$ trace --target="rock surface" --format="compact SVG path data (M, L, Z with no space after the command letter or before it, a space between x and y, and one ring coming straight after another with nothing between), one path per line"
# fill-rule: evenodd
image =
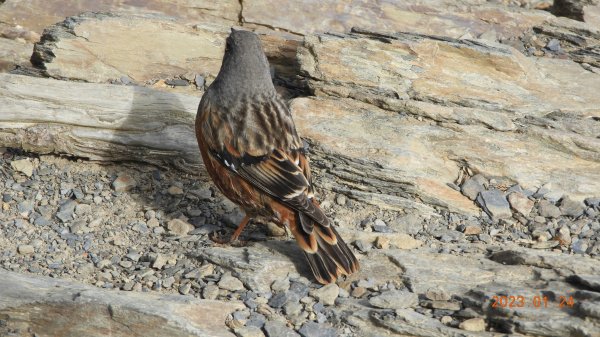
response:
M227 315L243 306L240 302L230 302L201 300L180 296L170 296L136 293L118 293L72 282L46 278L34 277L3 271L0 275L0 314L3 318L3 323L0 327L0 334L8 335L9 331L43 335L80 336L150 336L235 336L225 330L224 320Z
M600 331L598 261L600 254L600 97L600 32L595 18L598 1L501 1L305 1L302 6L270 1L67 1L56 4L38 0L0 1L0 69L14 74L0 74L0 309L0 335L32 335L41 325L66 324L71 335L130 335L129 326L142 335L329 336L495 336L508 334L539 336L595 336ZM225 37L232 25L255 29L263 42L277 89L289 101L299 132L307 142L318 200L362 265L360 272L323 288L314 283L301 251L286 232L251 222L236 245L216 245L208 236L229 235L243 214L210 185L201 166L192 124L199 99L218 71ZM63 316L39 316L40 310Z

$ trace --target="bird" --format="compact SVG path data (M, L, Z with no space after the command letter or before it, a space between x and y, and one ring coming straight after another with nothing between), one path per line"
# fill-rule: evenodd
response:
M307 152L303 141L298 135L292 116L286 102L277 92L272 81L269 63L258 36L250 31L232 28L227 40L221 67L215 79L204 93L200 101L195 121L195 132L205 168L216 187L229 199L240 207L246 214L229 240L224 242L234 242L251 219L260 222L271 221L282 227L287 227L304 253L316 281L322 284L334 283L341 275L349 275L359 270L359 263L315 198Z

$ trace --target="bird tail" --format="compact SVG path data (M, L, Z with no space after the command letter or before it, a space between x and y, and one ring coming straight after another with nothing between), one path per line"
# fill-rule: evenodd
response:
M334 283L340 275L349 275L359 270L359 262L332 225L323 225L316 222L304 213L298 212L296 215L296 226L289 226L298 243L303 250L312 271L317 281L322 284Z

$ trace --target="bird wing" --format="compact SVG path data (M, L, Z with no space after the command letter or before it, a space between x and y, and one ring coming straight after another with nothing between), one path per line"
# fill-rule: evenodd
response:
M254 123L255 127L242 129L243 121L235 121L231 115L237 115L231 112L219 111L216 104L211 104L212 98L207 94L201 101L199 112L205 114L200 128L206 139L206 145L210 154L223 165L259 190L269 195L283 204L309 217L323 226L328 227L329 221L320 207L313 202L310 169L306 158L300 145L301 141L296 134L294 124L289 111L285 105L277 98L273 101L268 101L260 107L245 105L247 109L243 114L247 119L258 120L279 119L279 121L268 123ZM256 133L268 136L279 141L286 139L293 140L282 143L277 143L275 148L267 142L253 142L247 140L258 139ZM308 234L312 233L313 227L312 223L307 221L304 230ZM274 129L275 124L280 127Z

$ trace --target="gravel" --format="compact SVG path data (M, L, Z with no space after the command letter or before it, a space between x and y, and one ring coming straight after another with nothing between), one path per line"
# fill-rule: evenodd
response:
M354 336L355 327L346 321L354 302L385 310L410 310L466 330L482 328L477 315L459 298L438 287L417 293L405 290L403 284L382 283L378 269L368 278L340 280L337 284L320 286L297 274L283 273L260 290L239 273L237 266L210 258L199 258L193 255L197 250L215 246L209 239L210 233L227 228L229 234L242 216L236 207L212 190L211 184L177 171L141 165L134 167L103 165L49 156L36 157L20 153L10 153L0 158L0 268L55 277L71 278L103 288L128 291L170 293L214 300L240 300L246 307L232 316L233 332L240 336ZM564 195L547 184L534 191L476 174L461 184L461 191L477 198L484 212L481 216L468 216L440 210L436 216L424 218L417 212L407 210L403 213L366 208L349 209L356 203L340 194L327 193L324 204L336 223L361 229L351 244L368 260L375 254L419 247L441 254L456 255L497 251L509 243L544 250L553 250L597 257L600 249L600 198L589 198L581 202ZM244 239L258 237L250 246L273 238L249 235L263 231L256 229L241 234ZM309 272L303 270L301 275L309 277ZM235 247L244 252L248 247Z

